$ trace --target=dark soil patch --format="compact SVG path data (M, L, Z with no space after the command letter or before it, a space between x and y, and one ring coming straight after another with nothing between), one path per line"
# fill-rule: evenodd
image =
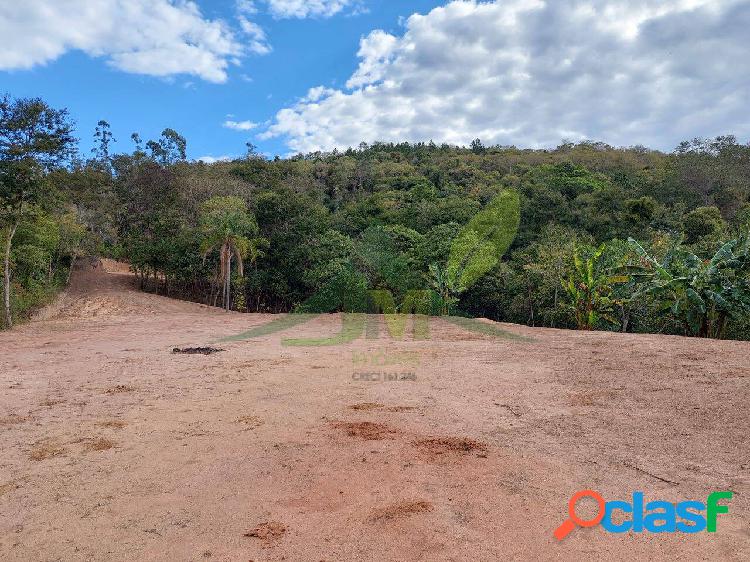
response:
M480 455L485 455L488 449L486 444L467 438L457 437L426 438L413 443L423 453L432 457L438 457L442 455L458 454L459 455L467 455L471 453L476 453Z
M84 447L86 451L95 452L108 450L113 448L116 445L113 441L106 438L100 438L89 439L84 442Z
M372 422L336 422L332 425L339 429L343 429L348 436L365 440L382 440L388 438L397 431L386 425Z
M108 388L105 392L107 394L114 394L132 392L136 389L132 386L126 385L120 385L122 384L112 387Z
M377 403L359 403L347 407L352 410L359 411L368 411L380 409L384 407L384 405Z
M356 411L362 411L383 410L389 412L404 412L416 410L418 408L411 406L392 406L386 407L385 405L378 403L358 403L347 407L350 409Z
M171 353L178 354L201 355L210 355L216 353L226 351L223 349L208 347L182 348L174 347Z
M62 455L66 452L65 448L52 442L40 442L34 445L29 455L29 458L34 461L41 461Z
M378 521L389 520L406 517L419 513L432 512L433 506L430 502L424 501L413 501L411 502L402 502L396 503L381 509L374 510L370 518L371 521Z
M245 537L256 538L266 542L271 542L280 539L287 531L286 526L279 522L271 521L262 523L255 528L243 534Z
M21 416L14 414L7 415L9 416L0 417L0 426L7 426L19 424L29 421L31 419L27 416Z
M109 420L103 421L98 423L99 426L109 428L117 429L121 429L127 426L127 423L122 421L116 420Z
M237 423L243 424L249 429L254 429L259 427L264 424L264 420L257 416L247 415L237 419Z

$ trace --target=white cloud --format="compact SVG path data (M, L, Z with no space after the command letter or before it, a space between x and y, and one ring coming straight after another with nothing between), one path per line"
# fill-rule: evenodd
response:
M258 127L258 124L248 120L244 121L227 120L223 123L222 127L238 131L248 131Z
M290 150L304 152L356 146L362 141L434 141L465 145L478 136L487 144L512 144L535 147L554 146L562 140L596 139L619 145L641 143L668 150L684 139L730 132L750 138L750 114L746 111L750 90L750 58L747 54L747 31L750 27L750 2L743 0L509 0L484 2L455 0L424 15L415 14L406 20L404 34L398 38L378 29L362 39L359 51L360 65L343 89L314 88L295 105L282 109L261 138L285 137Z
M242 30L250 40L249 48L254 54L264 55L269 53L273 50L268 43L264 30L258 25L250 21L245 16L239 16L238 19Z
M269 11L274 17L283 18L331 17L351 5L360 3L353 0L266 0Z
M251 40L247 47L224 21L204 19L196 2L184 0L12 0L0 2L0 35L3 45L0 51L0 70L26 69L53 61L70 50L79 50L95 57L104 57L111 66L124 71L155 76L194 75L210 82L221 83L227 81L227 68L248 52L263 54L269 50L262 30L243 17L242 30Z
M216 157L207 155L197 158L197 161L202 162L208 164L213 164L219 162L231 161L236 158L228 155L224 155Z
M360 40L360 48L357 54L361 61L358 69L346 84L347 88L354 88L375 82L381 79L385 73L391 60L391 56L398 46L398 38L381 30L376 30Z
M253 0L236 0L235 5L236 9L239 13L249 15L253 15L258 12L257 6Z

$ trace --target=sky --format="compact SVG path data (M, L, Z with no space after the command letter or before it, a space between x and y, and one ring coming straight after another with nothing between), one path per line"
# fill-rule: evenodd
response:
M0 92L16 97L41 97L55 107L67 107L76 122L83 152L90 150L94 128L101 118L110 122L116 139L115 151L132 151L131 133L138 132L143 139L154 139L168 126L187 137L189 158L211 160L241 156L248 141L269 157L353 146L372 141L431 141L467 145L476 137L485 143L535 148L554 147L564 141L596 140L619 146L641 145L670 151L682 140L733 133L743 142L750 140L750 41L750 0L499 0L495 1L371 0L0 0Z

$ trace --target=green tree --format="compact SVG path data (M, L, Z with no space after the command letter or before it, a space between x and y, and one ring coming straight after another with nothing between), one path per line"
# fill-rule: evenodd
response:
M73 127L66 110L53 109L40 99L15 99L5 96L0 101L0 230L3 234L4 249L3 256L3 295L4 325L11 328L13 322L10 305L11 279L11 255L13 239L20 223L34 205L49 203L51 196L51 188L45 181L47 173L72 157L76 140L72 134Z
M150 155L153 160L164 166L170 165L186 160L186 150L187 142L185 138L173 129L167 128L162 132L158 141L151 140L146 143L146 147L150 151Z
M94 156L95 160L102 164L107 170L111 170L111 144L116 142L111 131L110 124L104 120L100 120L95 128L94 139L95 146L91 151Z
M570 321L569 311L562 304L563 289L560 282L568 273L581 235L573 229L550 223L541 234L539 240L526 249L518 251L514 256L516 262L522 263L522 275L526 283L527 302L529 309L529 316L535 326L540 324L552 327L566 327ZM591 240L584 234L585 241Z
M253 252L257 259L259 248L264 244L260 239L254 238L258 231L258 226L254 216L248 212L245 201L241 197L228 196L226 197L214 197L203 203L201 207L201 227L203 235L202 251L205 259L212 251L218 250L220 266L219 279L223 286L223 298L224 308L229 312L231 305L231 281L233 256L236 260L238 276L243 277L244 273L243 261L253 247Z
M58 223L59 239L54 257L54 264L58 263L62 257L67 256L70 258L70 262L66 279L66 285L70 280L70 276L76 261L83 251L87 233L84 226L77 221L74 213L68 212L59 218Z
M478 138L472 141L470 147L473 154L479 155L483 154L487 151L481 140Z
M686 236L686 243L691 244L698 242L701 238L715 234L719 234L725 229L726 225L722 217L721 212L717 207L699 207L687 214L684 219L684 225L683 229Z

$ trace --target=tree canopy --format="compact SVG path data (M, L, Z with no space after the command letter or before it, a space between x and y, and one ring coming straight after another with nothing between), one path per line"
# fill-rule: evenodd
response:
M669 154L640 147L618 148L597 142L565 143L554 149L536 150L484 145L479 138L466 147L420 143L375 143L339 151L265 160L252 145L236 160L209 164L187 161L188 140L172 129L165 129L159 138L145 141L135 132L130 147L115 142L104 119L96 127L92 157L71 159L72 131L66 111L39 111L41 101L4 99L2 111L5 133L1 133L4 208L12 203L10 166L28 156L36 187L47 186L26 199L35 212L24 217L18 244L8 261L16 283L11 293L21 295L50 259L65 268L83 250L128 261L146 290L250 312L327 311L379 311L391 294L397 311L410 307L419 290L432 292L431 311L543 326L703 335L750 339L750 323L743 311L747 269L721 265L719 277L709 274L706 266L734 240L733 253L739 252L750 228L750 147L731 136L690 140ZM685 321L687 300L674 307L677 291L649 288L647 264L658 264L677 279L690 273L706 282L700 288L684 286L700 295L706 309L720 315L707 330ZM36 108L41 130L34 141L16 133L28 122L13 116L19 107Z

